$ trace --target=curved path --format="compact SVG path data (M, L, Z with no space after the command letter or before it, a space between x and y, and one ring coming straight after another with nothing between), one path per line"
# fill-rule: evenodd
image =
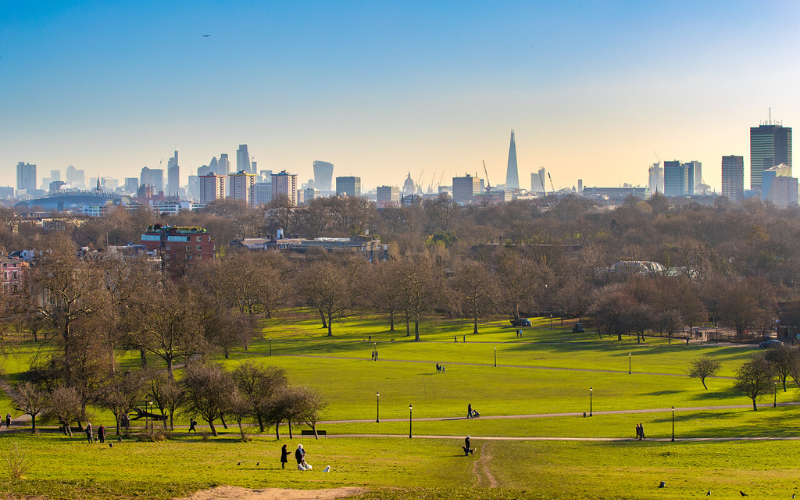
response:
M479 459L473 463L473 473L477 479L473 487L478 487L485 486L487 482L489 488L497 488L498 484L491 472L488 465L489 461L492 457L490 453L486 449L488 443L483 443L481 447Z

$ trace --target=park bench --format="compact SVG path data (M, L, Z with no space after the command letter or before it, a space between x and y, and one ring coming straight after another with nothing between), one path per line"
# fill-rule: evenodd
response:
M301 435L304 436L312 436L314 435L314 431L310 429L305 429L301 430ZM323 430L317 430L317 435L321 436L325 436L327 431Z

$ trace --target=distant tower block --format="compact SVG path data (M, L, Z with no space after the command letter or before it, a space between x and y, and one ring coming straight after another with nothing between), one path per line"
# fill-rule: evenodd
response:
M512 128L508 160L506 183L506 189L519 189L519 180L516 149L515 140L515 134Z

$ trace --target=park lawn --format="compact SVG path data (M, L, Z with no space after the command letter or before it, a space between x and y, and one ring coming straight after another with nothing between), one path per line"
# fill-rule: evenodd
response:
M432 439L376 438L299 439L278 441L259 437L247 444L228 436L204 441L195 436L154 443L122 442L112 448L52 434L38 436L2 436L0 446L4 450L14 441L26 452L31 468L22 481L0 480L0 492L17 495L37 495L55 499L174 498L194 490L223 484L258 489L272 487L311 489L344 486L363 486L371 489L363 498L408 498L414 496L432 498L598 498L686 498L702 496L710 489L715 497L727 498L741 490L754 497L791 496L800 475L793 463L796 443L779 441L763 442L534 442L488 441L474 438L475 456L463 457L460 441ZM285 442L293 450L299 442L307 449L307 461L316 467L312 472L300 472L290 465L283 471L278 464L279 448ZM482 463L497 482L498 489L478 488L465 491L479 479L472 468L478 460L476 471L485 480ZM659 481L666 481L666 489L657 489ZM331 465L332 473L320 472L327 465Z
M308 385L320 391L330 404L323 417L327 420L354 419L372 419L376 412L376 393L380 392L381 417L390 418L407 418L409 403L415 407L414 415L420 417L464 417L469 402L486 415L515 415L545 413L588 412L590 403L589 387L592 387L592 406L594 411L747 404L751 401L733 390L733 381L725 379L708 380L709 390L704 390L699 381L685 376L669 376L560 370L461 365L450 365L446 374L436 374L434 367L426 363L379 361L318 357L280 356L250 358L234 356L224 363L231 370L244 359L285 368L291 383ZM794 400L795 394L792 390L786 393L779 392L778 399L782 402Z
M436 421L412 420L413 435L430 436L517 437L592 438L628 439L635 437L635 428L638 423L644 424L647 439L670 439L672 435L672 412L654 413L610 414L595 414L591 418L578 416L498 419L477 418ZM797 407L760 408L758 412L746 409L703 411L675 411L676 439L693 438L794 437L800 437L800 414ZM407 415L403 421L388 421L382 418L380 424L374 421L357 423L324 423L317 426L331 435L389 435L408 436L409 424Z

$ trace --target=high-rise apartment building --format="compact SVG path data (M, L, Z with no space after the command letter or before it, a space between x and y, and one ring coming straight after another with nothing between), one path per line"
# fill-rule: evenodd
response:
M515 140L514 130L512 128L509 150L506 181L506 189L520 189Z
M315 188L323 192L332 192L332 182L334 165L331 163L323 161L314 161L313 164L314 182Z
M176 150L173 157L168 160L167 175L167 196L178 196L180 185L180 168L178 164L178 151Z
M340 196L356 197L361 196L361 178L353 176L345 176L341 177L336 177L336 194Z
M750 159L751 163L750 178L752 190L760 190L762 182L762 171L782 163L792 168L792 128L774 124L771 121L758 127L750 127Z
M291 207L297 206L297 174L288 174L285 170L276 174L272 174L272 200L276 200L280 196L284 196L287 198Z
M685 196L689 194L689 176L688 167L679 161L664 161L664 194L667 196Z
M453 177L453 200L460 204L468 204L472 202L475 195L481 194L481 186L480 179L476 177L472 177L467 173L465 177Z
M18 162L17 167L17 189L21 190L32 191L36 190L37 186L37 169L36 165L23 162Z
M251 170L251 166L248 148L246 144L242 144L237 151L237 164L236 171L240 173L242 172L247 173L256 173Z
M661 166L660 162L653 164L648 170L648 187L651 194L659 193L664 194L664 170Z
M138 191L138 184L139 178L125 178L124 189L125 193L134 194Z
M218 200L223 200L226 196L226 182L227 176L213 174L209 174L211 175L199 176L200 188L200 204L206 204Z
M792 177L792 169L785 164L781 164L767 169L762 172L762 178L761 197L762 201L770 199L771 201L771 190L774 179L785 177Z
M249 206L255 206L255 181L256 175L245 171L241 171L237 173L229 175L230 188L231 198L244 201Z
M785 176L781 177L777 177L772 181L768 199L778 208L782 208L794 207L798 205L798 179L790 176Z
M722 195L726 197L731 201L741 203L744 199L744 163L743 156L736 156L732 155L722 157Z
M80 189L85 189L86 185L86 182L84 170L79 170L71 165L66 168L66 182L75 188Z

